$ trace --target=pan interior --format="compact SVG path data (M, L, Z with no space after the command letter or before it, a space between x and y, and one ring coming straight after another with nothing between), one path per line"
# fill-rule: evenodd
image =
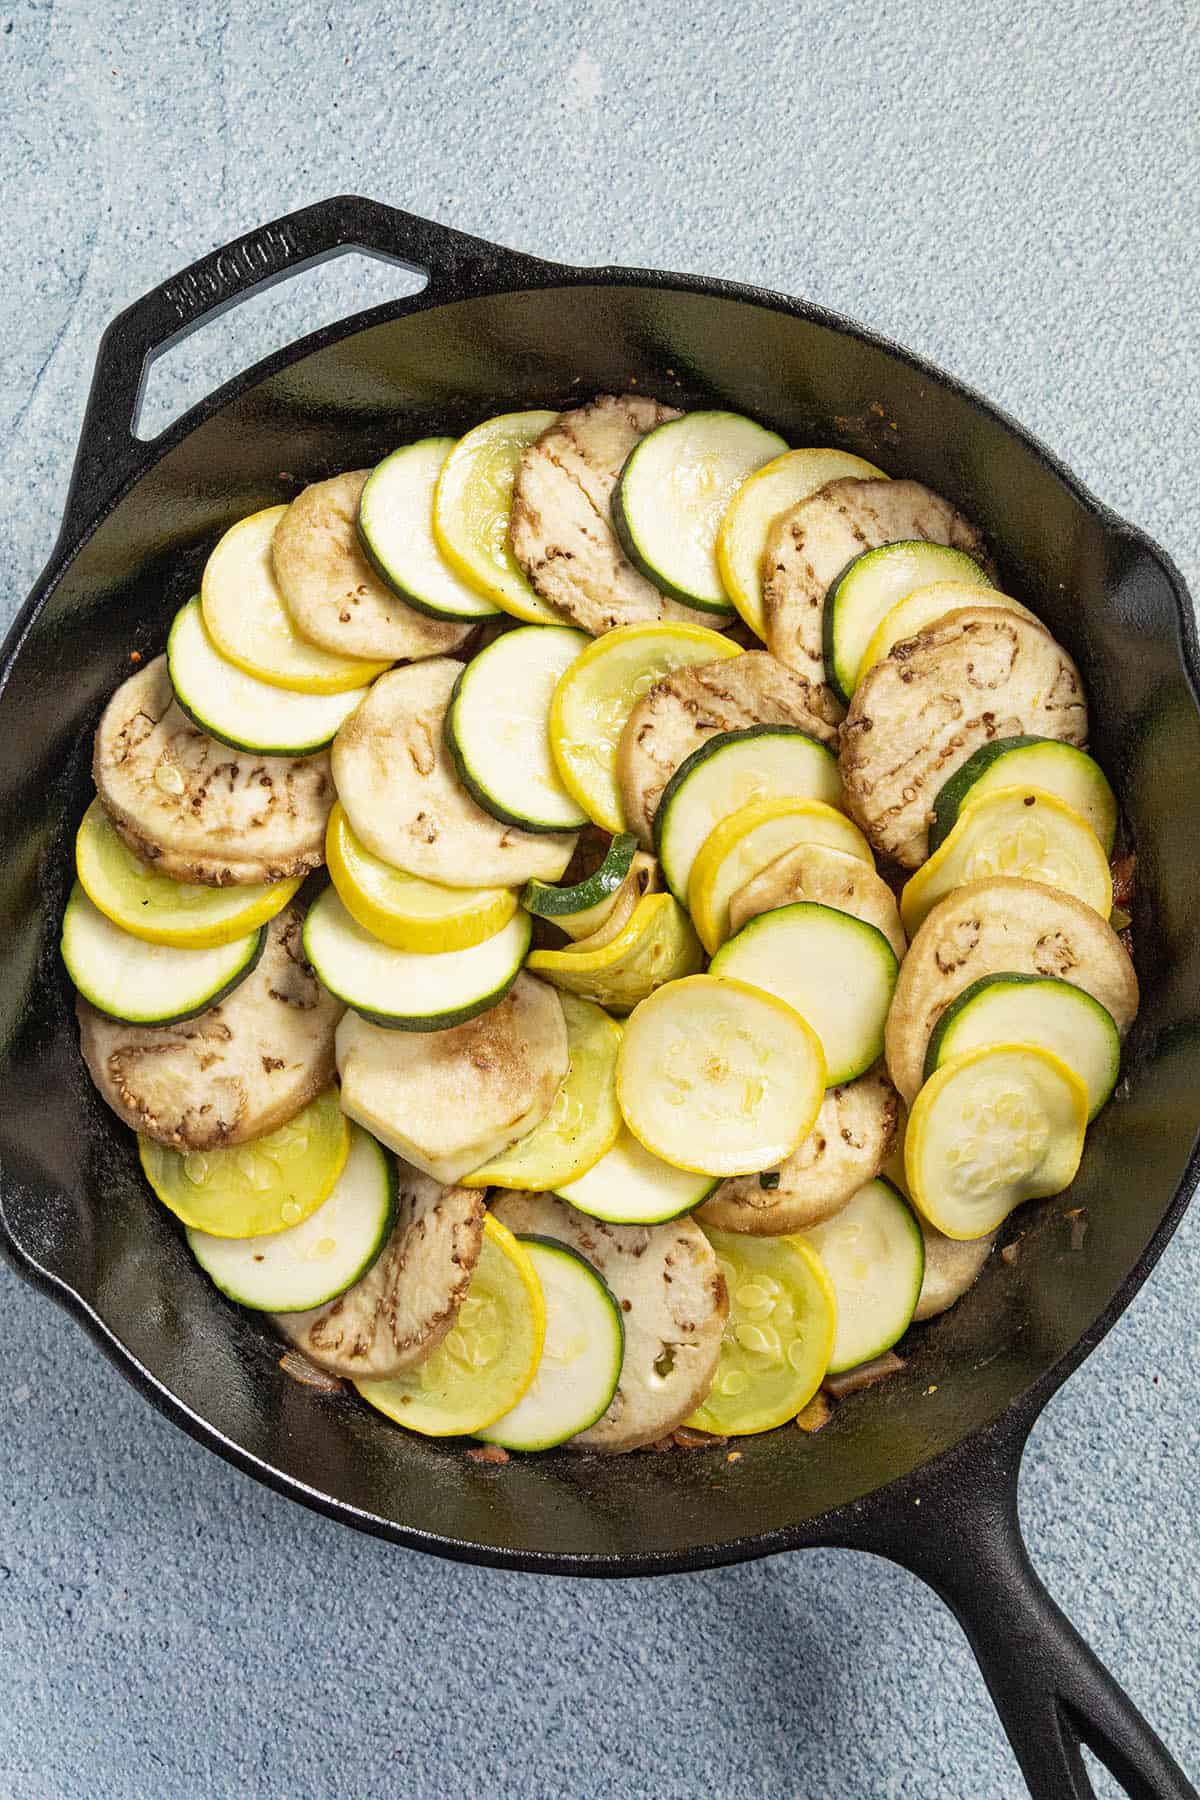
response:
M584 282L444 305L339 337L236 391L199 426L168 436L162 457L77 549L68 532L51 572L50 592L15 661L0 703L0 897L7 946L0 981L4 1217L26 1256L80 1298L109 1336L216 1439L374 1529L468 1546L488 1557L703 1559L739 1539L803 1542L815 1518L910 1471L995 1417L1070 1350L1116 1297L1173 1201L1192 1149L1200 1074L1200 841L1200 724L1181 658L1176 598L1168 572L1145 544L1098 516L1030 445L969 398L896 353L808 315L725 295L643 283ZM70 878L72 833L89 796L90 737L103 702L139 655L157 654L217 535L243 513L290 498L301 482L372 462L406 439L463 429L492 412L565 403L630 387L685 406L712 405L751 413L795 443L835 444L938 488L984 525L999 548L1005 586L1034 607L1082 665L1098 755L1114 780L1136 837L1141 885L1134 931L1144 999L1118 1097L1095 1126L1072 1193L1022 1215L1016 1261L992 1260L970 1301L918 1331L905 1373L846 1403L817 1438L789 1428L746 1443L733 1464L720 1452L603 1459L561 1453L482 1470L458 1446L427 1443L390 1428L348 1397L315 1394L280 1373L276 1340L212 1289L140 1179L132 1140L93 1094L77 1052L71 992L57 955L57 928ZM1087 1214L1084 1243L1069 1217L1077 1206Z

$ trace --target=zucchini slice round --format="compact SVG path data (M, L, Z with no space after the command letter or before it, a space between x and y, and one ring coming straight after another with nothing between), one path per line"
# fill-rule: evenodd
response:
M842 478L887 478L883 471L861 458L836 449L802 448L787 451L762 466L736 489L721 522L716 544L716 556L723 587L743 620L761 640L765 635L762 596L762 581L767 542L772 525L782 512L806 499L831 480Z
M965 551L920 539L891 542L856 555L831 586L823 609L824 654L827 679L840 699L848 705L858 681L872 636L891 609L918 588L940 581L954 581L987 590L992 586L985 572ZM966 603L988 604L987 598Z
M591 639L583 632L564 626L529 626L504 633L473 658L456 680L445 718L446 739L460 780L480 806L500 821L532 832L576 832L588 823L588 815L564 786L552 756L549 727L551 705L558 682Z
M450 1331L418 1367L392 1379L356 1381L355 1385L362 1398L393 1421L425 1436L439 1437L477 1434L510 1412L531 1385L539 1365L545 1336L546 1312L540 1280L528 1250L489 1212L484 1219L482 1247L467 1291Z
M620 833L613 838L600 865L585 879L569 886L554 885L535 880L526 884L521 894L521 903L535 916L555 921L573 938L587 936L602 924L632 868L638 844L633 833Z
M705 626L676 623L650 623L621 627L598 638L572 664L556 688L550 712L550 734L553 755L564 785L596 825L615 834L624 831L626 823L617 773L618 749L625 724L636 703L665 675L678 668L694 664L705 664L740 655L741 648Z
M1104 1006L1081 988L1059 978L1017 973L1001 973L980 978L969 985L945 1009L931 1035L925 1058L925 1080L930 1078L939 1066L969 1050L996 1044L1017 1043L1038 1045L1053 1052L1077 1074L1087 1089L1089 1123L1110 1098L1120 1072L1121 1041L1116 1023Z
M678 768L665 787L654 818L655 844L667 886L681 903L686 903L693 865L710 833L729 815L754 802L787 798L814 799L835 807L841 804L842 790L836 757L827 747L794 726L761 725L721 734L702 744Z
M603 1278L580 1254L559 1241L524 1235L519 1240L537 1272L546 1306L545 1339L533 1381L513 1410L475 1434L484 1441L512 1450L531 1452L551 1449L590 1427L608 1410L620 1378L624 1349L624 1329L620 1308Z
M1116 835L1117 800L1104 772L1086 751L1074 745L1038 736L1014 736L994 740L979 747L939 790L933 804L933 820L929 829L929 847L932 855L951 833L964 806L1000 788L1027 785L1057 797L1074 810L1094 831L1106 855L1111 856Z
M466 949L494 935L512 918L518 904L512 890L502 887L472 889L450 888L405 873L371 854L356 836L339 801L332 808L326 834L326 860L333 883L348 913L372 936L396 949L422 954Z
M560 950L536 950L529 958L530 972L543 975L556 987L595 1001L615 1011L628 1011L664 984L697 972L703 960L701 947L686 913L669 894L651 894L635 900L629 920L621 925L619 918L609 922L620 927L613 936L607 923L594 937Z
M709 833L694 861L688 885L688 906L701 941L711 956L731 933L730 902L736 893L779 858L800 844L817 845L838 850L874 867L873 856L864 836L845 814L820 801L787 798L754 802L727 816Z
M560 998L567 1031L569 1068L546 1115L531 1131L462 1179L461 1185L470 1188L494 1186L530 1190L556 1190L582 1176L612 1148L622 1127L616 1095L615 1068L622 1034L620 1026L597 1005L564 992Z
M139 1134L138 1149L143 1172L159 1200L186 1226L222 1238L249 1239L285 1231L309 1218L328 1199L346 1164L350 1140L349 1124L341 1110L337 1088L329 1088L288 1122L262 1137L238 1146L183 1153Z
M834 1217L805 1231L805 1236L829 1275L837 1298L837 1324L828 1369L831 1374L842 1373L886 1352L902 1337L912 1321L922 1287L924 1272L924 1239L916 1217L896 1189L885 1179L877 1178L861 1188Z
M266 1236L232 1239L189 1227L186 1236L195 1260L227 1298L250 1309L277 1313L302 1311L325 1305L357 1282L375 1262L390 1234L396 1205L397 1177L394 1161L364 1130L352 1125L347 1160L327 1199L301 1223Z
M281 505L248 516L228 529L207 560L201 580L201 604L205 625L220 655L243 671L275 686L309 694L332 694L362 687L390 667L388 663L335 654L307 642L295 628L274 575L271 546L275 530L288 508Z
M916 636L951 612L965 608L988 607L1011 611L1035 623L1040 623L1035 614L1016 599L986 585L958 580L939 580L916 588L890 608L874 631L859 664L856 685L874 665L885 659L896 644Z
M269 684L227 660L217 650L205 626L199 599L192 599L177 614L168 637L168 669L178 705L206 734L231 747L267 755L304 757L325 747L369 690L364 686L335 693L303 693Z
M708 1200L717 1185L717 1177L676 1168L650 1153L623 1124L615 1142L586 1173L569 1183L555 1185L553 1192L580 1212L606 1222L621 1225L654 1225L688 1214Z
M558 611L533 590L513 553L510 538L510 512L514 479L525 451L559 416L550 410L504 414L482 422L459 440L444 460L435 487L433 525L437 546L456 574L496 607L530 624L562 624Z
M798 902L756 916L719 950L711 965L711 974L748 983L783 1000L806 1020L822 1044L829 1086L841 1085L864 1073L882 1055L885 1026L900 964L882 931L856 917L819 903ZM756 1166L773 1166L776 1158Z
M433 531L434 495L442 466L455 445L453 437L431 437L400 447L379 463L368 478L359 500L358 531L365 554L379 576L410 606L434 618L473 621L496 614L502 610L461 577L442 555Z
M424 954L401 951L378 941L355 921L332 886L323 892L309 910L304 931L305 954L326 988L362 1017L383 1028L420 1032L440 1031L464 1022L500 1002L517 978L529 947L531 927L529 916L519 909L496 934L465 949Z
M138 858L119 835L98 800L93 800L83 817L74 845L78 881L93 904L119 928L145 941L185 949L206 949L230 944L256 930L283 909L301 885L299 877L273 883L220 888L180 882L158 872L155 866Z
M737 980L697 974L665 985L639 1004L627 1022L617 1065L617 1094L625 1123L645 1148L676 1168L716 1176L741 1175L777 1165L794 1151L815 1121L825 1089L825 1062L818 1037L806 1020L774 995Z
M899 959L906 954L907 942L893 890L875 870L873 863L821 843L799 843L767 865L758 875L734 892L729 902L729 936L734 935L755 916L798 902L807 901L829 906L860 919L882 931Z
M905 1177L914 1204L934 1228L953 1239L978 1239L994 1231L1019 1203L1059 1193L1073 1181L1082 1153L1088 1113L1087 1090L1078 1076L1056 1055L1040 1047L1010 1044L981 1047L944 1062L919 1092L909 1116L905 1140Z
M686 1422L695 1428L728 1436L748 1435L773 1429L793 1419L815 1394L826 1373L835 1338L837 1303L831 1280L811 1246L801 1237L749 1238L707 1230L729 1293L729 1309L718 1363L708 1397Z
M722 583L716 552L717 533L734 493L750 475L788 448L784 439L749 419L730 412L699 410L671 420L648 433L627 458L612 499L612 520L626 555L638 570L666 595L696 609L729 612L732 603Z
M97 908L76 881L64 913L60 950L69 975L79 993L109 1019L140 1025L166 1025L190 1019L217 1004L251 974L266 946L267 928L265 924L230 943L208 948L183 948L146 941L125 931Z
M1091 827L1066 803L1036 787L996 788L961 809L954 828L927 862L910 877L900 896L901 918L911 940L930 911L954 889L972 881L998 876L1029 880L1074 896L1107 919L1112 907L1112 880L1108 859Z

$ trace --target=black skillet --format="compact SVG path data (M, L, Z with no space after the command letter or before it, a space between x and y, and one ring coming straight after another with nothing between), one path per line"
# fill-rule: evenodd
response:
M208 256L125 311L104 335L60 540L8 640L0 682L0 894L6 941L0 980L0 1236L18 1269L64 1303L144 1394L198 1439L275 1489L373 1534L462 1561L560 1574L637 1575L693 1570L806 1546L847 1545L889 1556L928 1581L953 1608L970 1639L1032 1792L1042 1800L1089 1797L1082 1740L1140 1800L1180 1800L1196 1791L1045 1590L1027 1559L1016 1516L1017 1474L1024 1442L1042 1406L1130 1303L1180 1219L1196 1177L1200 1071L1200 733L1194 617L1180 576L1153 543L1102 508L1046 451L1002 414L927 363L810 305L734 284L652 272L562 269L352 196L311 206ZM139 653L155 654L217 535L239 515L292 496L301 481L372 462L403 440L467 427L487 414L633 388L685 405L721 405L754 415L796 444L835 443L942 490L988 528L1004 553L1006 586L1032 603L1083 666L1098 751L1115 780L1136 839L1141 884L1135 928L1144 998L1119 1096L1097 1122L1072 1193L1029 1213L1014 1262L994 1257L969 1301L916 1333L904 1373L848 1401L815 1439L789 1429L747 1442L735 1464L719 1452L604 1460L561 1453L489 1470L448 1446L396 1432L351 1399L311 1392L279 1372L279 1345L207 1283L139 1176L132 1142L87 1083L55 941L71 868L71 833L87 802L90 737L103 702ZM314 333L228 384L150 444L132 435L146 364L174 340L255 288L354 246L428 274L424 291Z

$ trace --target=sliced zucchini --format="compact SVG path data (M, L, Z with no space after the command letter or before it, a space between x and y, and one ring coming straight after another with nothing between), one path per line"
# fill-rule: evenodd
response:
M964 806L999 788L1027 785L1059 798L1083 818L1095 833L1106 855L1111 856L1116 832L1117 804L1111 785L1095 760L1077 745L1050 738L1018 735L993 740L979 747L939 790L933 802L933 818L929 830L929 847L932 855L950 834Z
M222 1293L241 1306L268 1312L295 1312L325 1305L359 1280L375 1262L390 1234L396 1205L397 1179L393 1160L367 1133L353 1125L346 1162L327 1199L302 1222L267 1236L233 1239L188 1227L186 1236L195 1259Z
M1091 827L1063 801L1035 787L999 787L961 808L955 826L927 862L910 877L900 896L901 918L911 939L933 907L954 889L972 881L1002 876L1028 880L1068 893L1107 918L1112 907L1112 880L1108 859Z
M837 1324L827 1372L837 1375L883 1354L902 1337L912 1321L922 1287L924 1272L924 1241L919 1223L904 1199L889 1182L879 1177L861 1188L834 1217L804 1232L829 1276L836 1295Z
M479 805L500 821L532 832L576 832L588 823L588 816L561 781L551 749L549 723L551 704L559 681L590 641L585 633L563 626L530 626L504 633L474 657L457 678L445 719L446 737L460 780Z
M516 896L509 888L452 889L402 872L372 855L354 833L342 806L338 802L331 813L326 836L326 858L333 884L348 912L367 933L393 948L423 955L466 949L494 935L513 917L517 906Z
M857 554L831 585L823 607L824 656L827 679L840 699L848 705L856 686L873 633L893 607L921 586L948 580L990 590L991 584L985 572L965 551L919 539L892 542ZM975 599L974 604L988 604L987 598Z
M730 902L734 895L776 860L800 844L825 846L842 852L873 868L872 852L861 832L842 812L820 801L785 798L754 802L725 817L710 831L693 863L688 888L688 907L705 950L713 954L731 933Z
M616 834L626 828L617 771L618 745L633 707L661 678L677 668L740 656L741 648L705 626L666 622L626 626L606 633L576 659L555 690L550 715L551 746L558 771L569 792L597 826Z
M529 956L528 967L564 991L572 992L617 1012L628 1011L665 983L697 972L703 960L701 947L686 913L670 895L652 894L636 900L627 922L610 921L621 927L612 935L608 923L589 939L560 950L537 950Z
M482 1246L467 1291L448 1332L419 1366L392 1379L355 1381L360 1397L397 1423L426 1436L439 1437L477 1434L511 1411L531 1385L539 1365L545 1336L545 1306L538 1274L529 1252L490 1212L484 1217Z
M573 938L586 936L602 924L632 868L638 842L632 833L621 833L612 838L601 864L586 878L569 886L561 886L535 881L527 883L521 894L521 903L535 916L552 920Z
M677 1168L717 1176L743 1174L775 1166L794 1151L814 1122L825 1091L825 1062L818 1037L806 1020L775 996L739 980L697 974L660 988L636 1008L626 1026L617 1065L617 1091L624 1122L647 1150Z
M511 549L510 514L514 480L525 451L559 416L551 411L530 411L502 415L483 422L461 438L445 458L435 487L433 527L438 548L455 573L496 607L528 623L562 624L560 613L532 589Z
M1017 1043L1038 1045L1055 1053L1080 1077L1088 1092L1088 1121L1094 1118L1110 1097L1119 1076L1121 1049L1119 1033L1110 1012L1083 989L1059 978L1018 973L1001 973L983 977L967 986L942 1013L931 1035L925 1058L925 1080L940 1066L963 1052L988 1045Z
M493 616L502 610L461 577L442 555L433 531L434 494L442 466L456 443L452 437L429 437L401 447L378 464L366 482L359 501L357 525L364 551L379 576L410 606L434 618L467 621Z
M363 687L388 667L389 662L336 654L308 642L296 629L276 580L272 558L273 534L289 508L280 505L252 514L232 526L219 541L206 562L201 581L201 604L206 628L221 656L247 673L273 685L309 694L332 694Z
M587 955L605 949L625 932L644 893L655 891L655 883L647 876L644 882L634 875L639 859L650 865L651 874L657 875L657 866L653 859L639 851L629 877L613 898L588 914L580 915L580 925L599 915L601 921L583 936L572 939L561 949Z
M818 903L799 902L756 916L719 950L711 965L712 974L750 984L784 1001L806 1020L823 1045L827 1084L835 1087L864 1073L882 1054L885 1026L899 968L897 956L881 931L849 914ZM772 1158L756 1167L774 1166Z
M1046 1049L1027 1045L993 1045L969 1051L943 1064L919 1092L909 1116L905 1141L905 1180L917 1209L937 1230L954 1239L977 1239L993 1231L1022 1202L1059 1193L1073 1181L1082 1153L1088 1113L1087 1091L1082 1081L1062 1060Z
M613 1145L586 1173L569 1183L554 1185L557 1195L581 1213L617 1225L660 1224L693 1211L707 1200L718 1183L715 1177L676 1168L650 1153L623 1124Z
M537 1370L529 1388L511 1411L476 1434L483 1440L510 1450L533 1452L551 1449L588 1429L609 1409L620 1377L624 1350L624 1328L619 1305L602 1277L581 1255L563 1243L528 1235L519 1239L537 1273L546 1306L545 1336Z
M331 1087L285 1124L248 1144L183 1153L139 1134L138 1149L143 1172L157 1197L184 1225L216 1237L246 1239L278 1233L303 1222L321 1207L332 1191L346 1164L350 1141L349 1124L341 1110L337 1089Z
M430 1034L402 1033L382 1029L349 1012L338 1027L336 1049L343 1110L406 1160L441 1182L453 1184L533 1130L550 1110L569 1069L568 1040L562 1005L554 990L522 973L503 1001L457 1028Z
M716 555L716 542L722 519L735 492L751 474L787 449L786 441L753 421L731 412L697 411L669 421L648 433L627 458L612 497L612 517L620 543L631 563L662 592L685 605L714 612L729 612L732 604L722 582Z
M939 580L916 588L890 608L873 632L858 668L856 685L875 664L885 659L895 645L915 636L953 611L968 607L989 607L1012 611L1035 623L1039 623L1035 614L1017 600L987 585L956 580Z
M722 520L716 543L716 555L723 586L743 620L762 639L765 633L762 599L762 582L768 535L777 517L838 477L887 479L883 471L856 455L834 449L803 448L790 450L763 465L735 491Z
M462 1185L473 1188L493 1186L531 1190L554 1189L579 1179L612 1148L622 1127L616 1095L615 1072L622 1030L599 1006L565 992L560 998L567 1031L569 1068L546 1116L527 1134L462 1179Z
M753 917L799 901L812 901L852 915L881 931L899 958L903 957L908 946L893 891L868 861L821 843L800 843L782 854L731 896L729 903L729 936L736 934Z
M721 734L702 744L679 766L665 788L654 816L655 845L668 887L681 903L686 903L693 865L708 836L723 819L751 803L784 798L813 799L837 807L843 796L836 758L827 747L796 727L764 725Z
M275 883L221 888L175 881L135 855L113 826L98 799L86 811L76 837L75 857L78 880L91 902L116 925L144 941L187 949L206 949L233 943L265 924L286 906L301 884L301 877Z
M219 654L205 626L199 600L194 598L177 613L168 638L168 669L178 705L202 731L233 748L269 755L302 757L324 748L368 691L366 686L335 693L303 693L275 686L246 672Z
M709 1395L687 1422L694 1428L734 1437L771 1430L795 1418L816 1392L826 1374L835 1339L837 1301L830 1278L812 1247L800 1237L750 1238L707 1231L731 1300L720 1355Z
M530 943L530 917L519 909L502 929L482 942L461 950L413 954L382 943L360 927L331 886L315 901L307 916L304 938L305 953L326 988L368 1021L388 1029L419 1032L439 1031L464 1022L491 1008L504 997L520 972Z
M94 905L77 881L65 909L61 937L61 954L71 979L79 993L107 1018L136 1025L169 1025L194 1018L214 1006L250 975L266 947L267 927L263 925L234 941L211 948L181 948L144 941L121 928Z

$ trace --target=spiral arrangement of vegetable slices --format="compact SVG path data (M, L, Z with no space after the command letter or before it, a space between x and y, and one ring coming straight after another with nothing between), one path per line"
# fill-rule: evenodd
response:
M476 1436L502 1454L572 1447L613 1455L687 1434L751 1436L804 1415L824 1382L842 1388L971 1287L1013 1208L1065 1190L1115 1084L1139 995L1108 864L1121 830L1116 797L1087 747L1087 703L1076 665L1024 600L1006 594L984 536L948 499L838 448L793 447L759 422L724 411L683 412L642 395L602 396L569 411L519 411L396 447L376 468L323 475L291 500L230 523L166 633L166 653L116 688L95 735L95 797L80 825L61 939L87 1065L101 1095L137 1136L141 1167L208 1279L391 1421L425 1436Z

